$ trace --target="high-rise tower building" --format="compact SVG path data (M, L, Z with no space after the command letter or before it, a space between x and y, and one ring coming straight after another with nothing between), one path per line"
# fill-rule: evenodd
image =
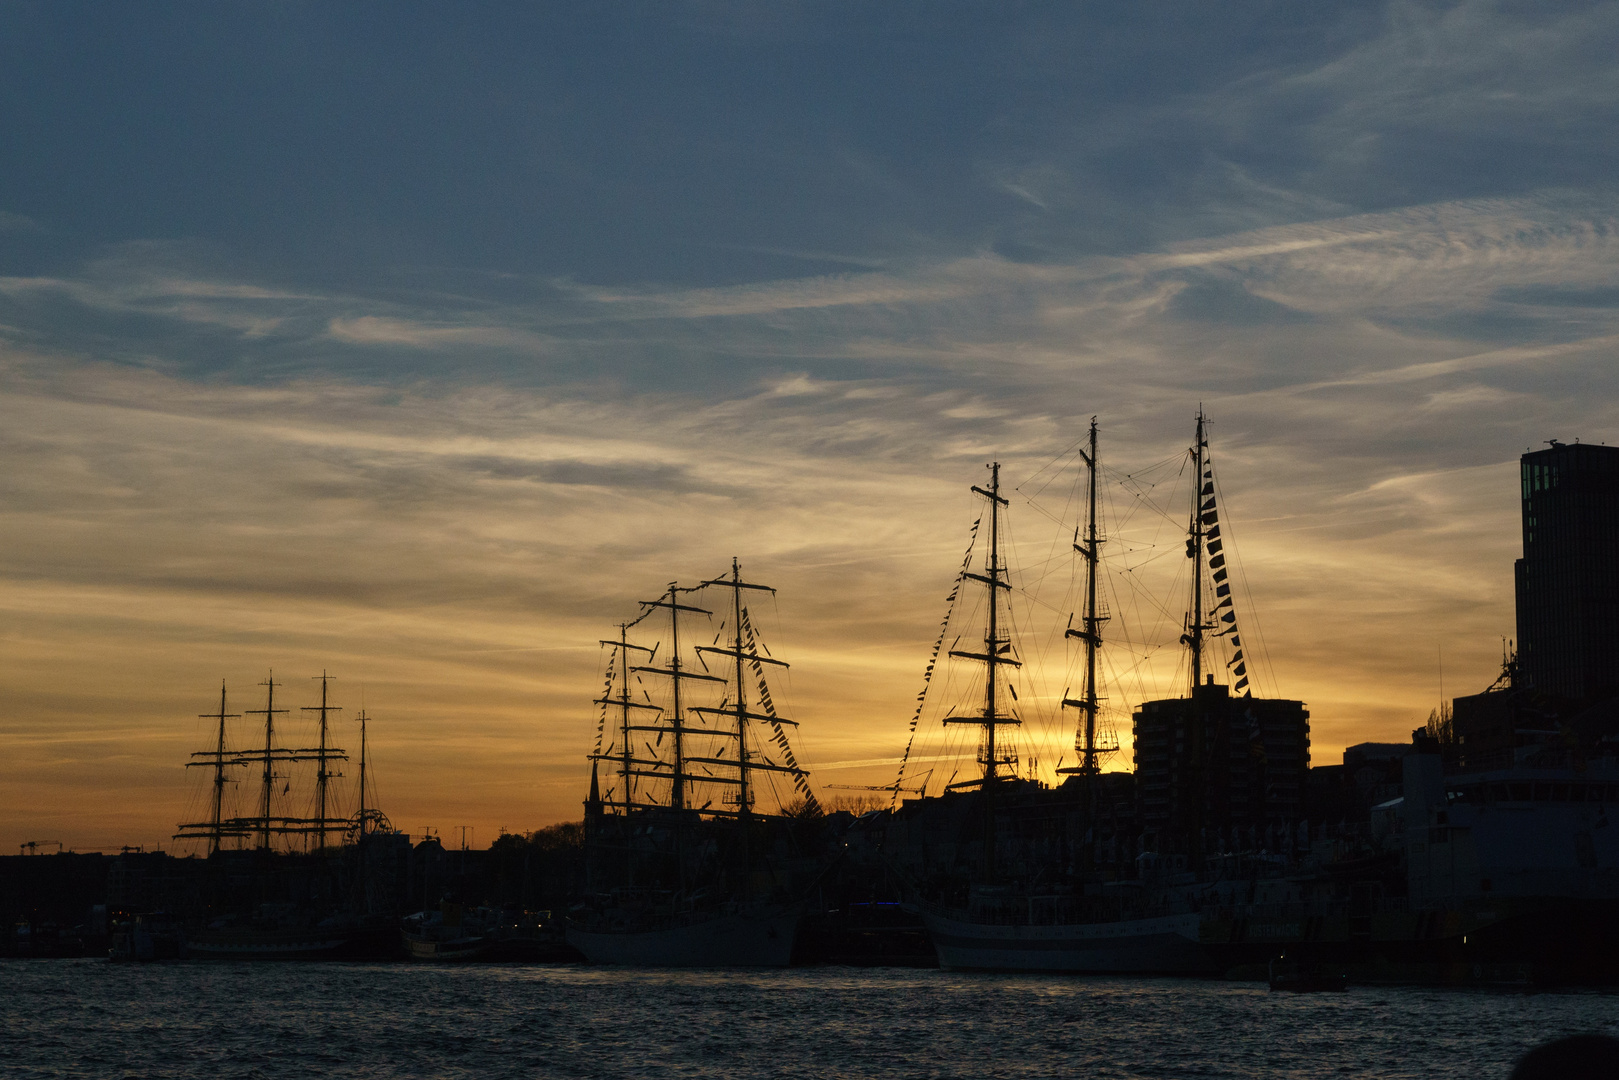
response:
M1552 442L1549 449L1527 453L1521 457L1523 556L1515 565L1519 680L1540 692L1580 704L1619 695L1619 447Z
M1309 713L1300 701L1231 696L1228 686L1214 684L1210 682L1197 688L1189 697L1144 702L1134 714L1134 747L1140 821L1160 851L1183 851L1236 830L1257 829L1262 836L1267 827L1294 825L1301 819L1310 758Z

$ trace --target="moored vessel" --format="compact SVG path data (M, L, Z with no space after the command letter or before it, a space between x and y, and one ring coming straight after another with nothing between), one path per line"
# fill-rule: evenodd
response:
M488 911L462 912L459 905L444 904L439 911L414 913L402 919L400 933L404 948L411 959L438 962L476 960L485 958L493 948L494 939Z
M1216 974L1220 969L1200 940L1201 918L1196 912L1096 922L1042 924L1024 919L999 923L924 907L924 916L942 968L962 970L1035 971L1099 974Z
M285 746L277 719L292 711L276 704L285 684L271 676L265 682L264 708L243 711L263 718L261 745L231 747L227 723L244 715L229 713L226 689L222 682L217 711L202 715L217 725L212 748L194 753L188 765L211 771L206 820L181 823L174 839L205 841L208 859L186 904L186 953L193 958L231 960L396 959L401 953L396 908L384 898L373 877L397 875L390 849L403 840L372 800L373 779L368 775L368 717L363 709L357 714L361 740L354 816L338 812L337 765L349 760L347 752L332 743L331 721L341 709L330 701L330 674L321 674L319 703L299 710L315 715L312 745ZM302 815L294 809L293 773L298 765L313 765L313 789ZM243 767L257 772L256 807L241 806L229 793Z
M785 967L790 963L802 910L798 905L748 905L729 910L664 911L648 917L617 922L611 919L569 927L567 940L593 963L661 967Z
M188 934L187 944L192 959L230 960L299 960L392 959L399 953L392 927L384 920L365 920L342 915L325 918L310 925L287 925L275 919L223 919Z
M815 861L794 852L793 821L819 818L819 807L792 750L787 730L795 724L776 710L765 671L788 667L764 646L744 595L775 590L745 581L734 558L729 575L684 588L674 583L610 641L607 688L597 703L602 710L585 818L589 896L569 914L565 939L592 963L720 967L786 966L791 960L802 910L794 889ZM687 599L704 589L727 599L713 645L696 645L688 661L680 641L688 619L715 614ZM628 633L658 611L668 614L668 639L648 645L631 642ZM605 795L600 789L601 766L614 770ZM775 804L771 811L758 806L761 791ZM645 687L643 676L659 685L658 699ZM720 661L712 671L704 657Z
M973 803L954 814L960 828L977 832L981 849L956 867L968 879L919 890L918 906L943 967L984 970L1207 975L1226 971L1231 959L1210 947L1210 920L1221 904L1242 906L1230 872L1239 867L1242 887L1278 869L1267 858L1225 855L1258 834L1289 829L1287 795L1295 801L1308 750L1301 704L1253 700L1233 603L1202 412L1189 458L1194 485L1185 551L1193 563L1190 603L1181 641L1188 651L1190 695L1147 705L1137 715L1137 773L1156 748L1140 735L1153 724L1168 725L1175 746L1206 747L1190 779L1170 775L1163 791L1144 784L1133 793L1144 810L1127 845L1106 811L1108 779L1100 761L1118 747L1102 724L1098 658L1108 614L1100 602L1097 574L1104 537L1099 527L1097 426L1093 418L1082 457L1087 467L1085 535L1073 538L1085 570L1084 616L1064 633L1084 646L1082 694L1061 703L1079 711L1074 766L1055 770L1067 780L1055 790L1016 775L1017 757L997 749L999 729L1022 721L996 704L1016 690L1000 681L1022 665L999 599L1011 590L1008 567L999 550L1001 497L998 467L991 465L991 487L973 490L986 499L989 543L982 574L963 569L958 586L984 585L984 648L950 650L949 655L983 664L982 707L944 717L944 724L979 725L979 777L945 789L972 790ZM1204 678L1210 638L1224 639L1235 684L1230 691ZM923 818L930 808L908 803L910 813ZM1039 823L1059 819L1057 830Z

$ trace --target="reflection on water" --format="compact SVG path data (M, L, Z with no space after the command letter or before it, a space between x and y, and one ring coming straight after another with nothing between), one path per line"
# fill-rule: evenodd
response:
M1259 984L1034 976L981 976L935 971L826 968L760 972L652 972L578 967L289 964L114 965L96 961L17 961L0 964L0 1060L8 1077L535 1077L1424 1077L1503 1078L1524 1048L1578 1030L1619 1033L1619 998L1605 994L1525 994L1360 988L1334 995L1272 995Z

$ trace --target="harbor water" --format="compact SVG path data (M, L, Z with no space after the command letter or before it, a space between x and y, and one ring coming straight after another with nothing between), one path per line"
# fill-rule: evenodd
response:
M265 964L195 963L117 965L91 959L0 963L0 1069L7 1078L196 1078L408 1077L459 1078L606 1077L803 1078L1268 1077L1503 1077L1526 1048L1570 1032L1619 1032L1619 996L1606 993L1540 993L1356 987L1344 994L1272 994L1261 984L1208 981L976 975L929 970L822 968L735 972L633 970L576 966Z

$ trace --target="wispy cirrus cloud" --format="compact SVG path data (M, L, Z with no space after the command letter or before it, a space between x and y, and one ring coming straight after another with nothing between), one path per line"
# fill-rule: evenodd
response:
M333 318L328 324L328 333L337 340L350 344L377 346L401 346L420 349L441 349L462 346L480 346L543 352L550 343L546 337L513 326L489 325L443 325L375 315L361 315L351 318Z
M181 813L171 802L216 679L247 695L264 676L338 670L346 700L376 714L385 798L407 822L523 827L576 814L602 633L670 579L712 576L733 555L779 589L770 637L795 664L779 696L804 723L799 759L839 764L840 781L888 781L903 732L987 460L1001 460L1010 486L1031 762L1050 767L1073 739L1056 701L1069 672L1060 629L1072 605L1070 448L1097 414L1108 468L1111 720L1125 730L1133 701L1177 687L1179 460L1197 404L1211 412L1224 506L1246 573L1244 625L1272 644L1259 688L1310 702L1317 761L1362 738L1401 738L1436 698L1439 644L1450 689L1488 680L1510 626L1516 453L1551 436L1614 441L1616 79L1619 10L1608 4L1388 3L1230 6L1175 15L1131 5L1028 8L944 20L862 5L759 17L648 8L635 34L599 33L613 15L412 13L380 38L354 17L208 10L171 40L137 12L106 12L91 44L69 15L51 11L0 44L1 121L25 148L0 180L0 713L11 754L0 777L28 811L8 828L110 844L161 840ZM869 41L905 42L871 62Z
M574 762L589 725L595 637L670 579L709 575L734 553L779 589L780 642L798 661L786 696L806 721L807 755L840 762L890 760L973 504L965 489L995 457L1015 484L1061 455L1093 412L1104 420L1104 461L1123 475L1175 456L1200 398L1215 418L1215 450L1251 592L1251 620L1273 643L1262 689L1309 701L1321 754L1359 738L1393 737L1429 697L1430 670L1408 658L1444 641L1453 679L1485 679L1510 622L1514 452L1556 422L1603 438L1606 392L1574 399L1546 387L1606 378L1619 312L1565 300L1605 286L1615 261L1602 205L1554 197L1426 207L1253 231L1129 255L1027 267L990 255L865 274L715 290L551 291L534 301L470 304L445 296L413 309L396 298L278 288L142 268L0 288L23 332L5 346L5 607L30 634L26 671L62 672L52 641L106 661L75 699L39 697L38 716L86 716L136 678L152 703L133 720L154 729L220 670L249 687L248 655L363 673L372 709L394 714L403 772L452 756L469 777L533 738L531 816L566 814ZM1108 488L1125 568L1115 568L1117 707L1173 686L1175 651L1154 637L1175 602L1174 522L1132 510L1129 485ZM281 365L273 383L200 380L182 370L30 348L58 316L54 296L113 313L135 303L157 314L139 351L155 354L192 324L232 334L239 363ZM1060 483L1013 510L1030 632L1066 617L1061 534L1075 525ZM1061 638L1038 647L1040 674L1023 685L1035 759L1053 766L1063 750ZM1527 307L1548 324L1528 343L1484 349L1452 319L1458 309L1481 320ZM676 386L629 389L619 350L682 358ZM281 343L254 336L245 317L265 303L297 306ZM140 742L139 769L160 770L184 751L185 728ZM510 358L467 376L464 352L494 345ZM1293 319L1244 315L1243 295L1299 314ZM414 814L449 796L435 785L404 804ZM402 377L372 357L415 355ZM287 367L287 340L316 353Z
M45 228L41 223L26 215L0 210L0 233L35 233L44 232Z

